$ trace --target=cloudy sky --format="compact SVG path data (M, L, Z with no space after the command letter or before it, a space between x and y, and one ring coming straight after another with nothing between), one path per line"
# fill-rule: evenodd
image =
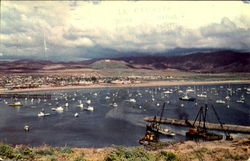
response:
M13 58L23 58L60 60L79 60L88 58L112 56L125 56L134 53L147 53L154 54L178 48L220 48L250 51L250 4L239 1L207 1L194 2L188 1L160 1L156 2L150 1L120 1L116 2L112 1L103 2L63 1L59 2L51 1L23 1L19 2L7 1L1 1L1 44L0 59Z

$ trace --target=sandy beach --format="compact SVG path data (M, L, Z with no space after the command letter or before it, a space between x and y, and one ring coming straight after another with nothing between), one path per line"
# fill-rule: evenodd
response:
M57 90L61 90L80 89L101 88L115 88L134 87L150 87L165 86L184 85L201 85L220 84L250 84L250 80L230 80L228 81L155 81L145 82L134 84L94 84L83 86L72 86L52 87L48 87L50 86L45 87L25 89L5 90L0 90L0 93L10 93L34 91L40 91Z

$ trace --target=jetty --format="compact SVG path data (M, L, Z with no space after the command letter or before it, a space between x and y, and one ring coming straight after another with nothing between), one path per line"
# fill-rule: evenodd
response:
M27 98L40 99L38 98L43 99L51 99L51 94L35 94L19 93L3 93L5 94L0 94L0 98Z
M216 130L224 130L234 132L246 133L250 133L250 126L235 125L231 124L223 124L223 129L222 129L220 124L218 123L214 123L206 122L206 127L207 129ZM171 118L166 118L166 117L159 119L161 118L156 118L156 120L153 118L155 117L145 117L144 120L148 122L153 122L155 121L159 123L164 124L168 124L180 126L184 126L188 127L190 125L186 123L188 122L192 124L192 125L194 124L194 120L182 120ZM199 122L197 122L196 121L195 126L198 126L199 124ZM203 122L200 122L201 125L203 125Z

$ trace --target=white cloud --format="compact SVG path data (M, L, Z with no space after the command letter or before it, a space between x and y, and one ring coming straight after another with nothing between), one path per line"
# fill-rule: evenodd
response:
M1 41L4 47L3 52L7 54L13 54L26 55L28 50L31 55L40 54L43 48L43 32L45 32L45 38L47 42L47 46L50 50L49 54L57 56L63 47L65 54L84 53L83 49L100 46L126 52L128 50L157 52L178 47L192 48L197 47L207 47L249 49L250 14L249 16L250 5L237 1L223 2L201 1L197 2L185 1L150 1L129 2L121 1L117 2L113 1L102 2L95 4L87 2L79 1L75 3L63 1L59 2L50 1L32 2L27 1L21 2L3 1L1 8ZM18 50L14 50L18 46Z

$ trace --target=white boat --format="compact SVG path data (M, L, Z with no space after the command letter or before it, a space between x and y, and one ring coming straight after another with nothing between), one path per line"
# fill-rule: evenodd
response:
M189 93L191 92L195 92L195 90L191 88L189 88L185 91Z
M165 94L172 94L173 92L168 90L163 92Z
M70 105L67 103L65 103L65 107L68 107Z
M221 104L225 104L225 101L223 100L216 100L216 103Z
M207 95L202 93L201 94L197 94L197 97L203 98L207 98Z
M130 100L129 98L129 102L135 103L137 101L133 98L131 98Z
M94 107L90 106L89 106L84 110L90 111L94 111Z
M49 116L51 114L49 113L40 112L36 115L38 115L38 117L42 117Z
M228 96L225 97L226 100L230 100L230 97Z
M24 131L29 131L29 126L27 125L24 126Z
M87 104L91 104L91 100L87 100L86 102Z
M76 113L75 112L74 117L78 117L79 115L80 114Z
M52 109L53 111L62 112L65 110L60 106L59 107L53 108Z
M22 103L20 102L16 102L14 103L8 105L10 106L22 106Z
M111 106L116 107L118 106L117 103L113 103L112 105L111 103Z
M83 108L83 104L82 103L78 105L80 108Z

